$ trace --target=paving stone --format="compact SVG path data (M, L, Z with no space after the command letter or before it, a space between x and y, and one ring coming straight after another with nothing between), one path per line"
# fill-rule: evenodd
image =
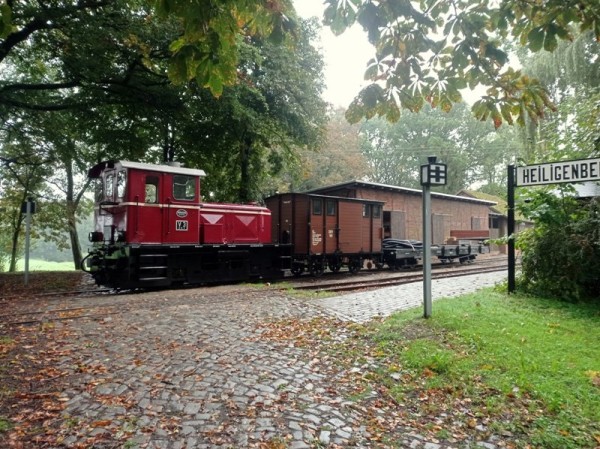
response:
M331 433L330 431L324 431L326 430L320 432L319 439L320 443L325 444L323 445L328 445L330 441L330 437Z

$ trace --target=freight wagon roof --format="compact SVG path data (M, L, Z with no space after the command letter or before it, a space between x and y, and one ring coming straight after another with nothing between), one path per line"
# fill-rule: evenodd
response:
M97 178L104 169L109 168L115 168L116 166L120 166L124 168L130 168L148 171L196 176L204 177L206 174L204 170L198 169L187 168L176 165L163 165L151 164L127 161L116 161L113 160L109 161L105 161L98 164L91 168L88 172L88 178Z
M362 188L376 190L384 190L407 194L422 195L422 191L418 189L409 188L383 184L371 182L355 180L311 190L305 193L319 193L323 194L333 190L344 188ZM489 206L493 206L497 202L485 200L441 193L435 192L431 192L432 197L443 199L481 204Z
M290 192L286 193L282 193L274 195L265 199L265 201L270 199L279 197L284 196L291 196L295 195L306 196L313 198L318 198L331 199L342 200L352 202L356 202L378 204L385 205L385 201L378 200L365 198L358 198L344 197L329 195L305 192Z

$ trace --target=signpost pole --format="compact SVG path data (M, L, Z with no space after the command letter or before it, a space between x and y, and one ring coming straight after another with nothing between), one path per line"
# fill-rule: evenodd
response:
M432 303L431 280L431 204L430 185L424 185L423 188L423 287L424 309L424 318L429 318L432 314Z
M441 186L446 184L447 168L446 164L438 163L436 156L429 156L427 164L421 165L420 178L421 178L423 205L422 204L423 218L423 285L424 313L424 318L429 318L432 314L431 263L432 226L431 219L431 185Z
M508 243L508 292L509 294L514 292L516 288L515 263L515 201L515 165L508 165L507 182L507 195L508 221L507 225Z

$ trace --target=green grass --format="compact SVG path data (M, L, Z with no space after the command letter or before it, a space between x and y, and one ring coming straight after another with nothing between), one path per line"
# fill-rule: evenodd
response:
M600 443L600 304L571 304L544 299L505 295L487 290L479 293L454 299L436 301L433 306L433 317L428 320L421 318L421 309L398 314L379 324L365 336L373 347L381 368L375 373L376 381L385 384L396 401L415 404L424 411L444 411L451 413L457 405L468 404L475 420L486 421L493 431L524 435L528 444L547 449L594 448Z
M29 264L29 271L74 271L73 262L54 262L37 259L30 259ZM23 258L17 262L17 271L24 271L24 266L25 264Z

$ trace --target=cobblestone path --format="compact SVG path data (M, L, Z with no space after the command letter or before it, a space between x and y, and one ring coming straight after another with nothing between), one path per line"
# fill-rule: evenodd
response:
M494 439L461 445L426 439L402 424L395 430L394 446L374 442L369 435L367 421L377 417L369 416L340 390L335 380L335 369L323 367L318 357L309 349L261 338L261 324L284 319L306 319L343 314L336 312L344 298L313 301L290 298L274 290L240 286L151 293L131 296L131 303L139 302L139 306L125 306L122 313L95 320L76 320L64 324L70 335L63 348L65 355L55 369L67 374L69 387L61 393L60 401L65 405L63 416L65 422L72 422L73 431L65 435L62 446L76 448L153 448L176 449L256 448L270 449L394 447L416 449L475 448L496 449L504 445ZM368 311L359 307L366 314L380 315L381 311ZM127 304L127 296L119 296L119 301Z

